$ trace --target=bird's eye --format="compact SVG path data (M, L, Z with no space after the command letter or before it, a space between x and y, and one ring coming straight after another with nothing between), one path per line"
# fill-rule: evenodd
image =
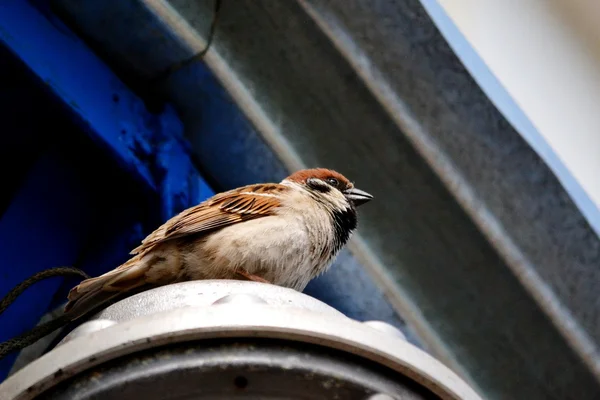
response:
M339 183L339 181L335 178L328 178L326 182L332 186L337 187Z

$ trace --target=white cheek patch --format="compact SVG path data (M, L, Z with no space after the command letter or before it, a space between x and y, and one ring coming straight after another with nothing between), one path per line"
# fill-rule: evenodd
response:
M336 195L328 196L327 197L333 207L337 209L341 209L345 210L349 208L349 203L347 199L340 193L338 196L336 192Z
M319 192L318 196L320 201L328 208L342 209L346 209L350 208L350 204L343 194L337 189L332 188L327 192ZM305 186L288 180L284 179L281 184L301 190L309 195L309 196L314 197L315 195L310 193ZM313 179L319 182L318 184L326 185L329 189L330 187L326 183L318 179Z

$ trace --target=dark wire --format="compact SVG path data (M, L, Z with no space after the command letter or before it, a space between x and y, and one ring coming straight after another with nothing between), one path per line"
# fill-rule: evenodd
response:
M0 315L7 309L9 305L13 303L19 295L32 285L42 280L53 277L73 275L81 277L86 280L91 277L83 271L79 269L71 267L57 267L38 272L29 278L25 280L12 289L0 302Z
M70 322L70 317L63 315L45 323L37 326L30 330L16 337L0 343L0 360L10 353L14 351L20 350L34 343L38 340L56 330L64 326ZM16 298L32 285L42 280L53 277L75 275L87 280L91 276L79 269L71 267L57 267L38 272L22 282L12 289L0 302L0 315L16 300Z
M70 322L70 316L62 315L52 320L37 326L25 333L1 343L0 344L0 361L9 354L15 351L21 350L58 329L66 325Z
M154 82L158 82L163 80L169 76L174 72L194 62L194 61L202 59L209 50L213 42L216 30L217 23L220 13L222 2L222 0L215 0L214 5L213 15L210 26L206 45L203 50L194 55L189 58L179 62L174 63L158 74L153 80Z

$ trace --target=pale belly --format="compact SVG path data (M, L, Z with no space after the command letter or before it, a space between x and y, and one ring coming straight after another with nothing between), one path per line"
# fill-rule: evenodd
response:
M275 217L265 217L226 228L214 233L196 247L192 254L186 255L187 273L191 279L222 278L235 278L234 270L244 268L248 273L259 276L277 285L303 290L309 281L327 267L328 261L312 255L320 255L327 238L310 234L304 227L301 220L292 220Z

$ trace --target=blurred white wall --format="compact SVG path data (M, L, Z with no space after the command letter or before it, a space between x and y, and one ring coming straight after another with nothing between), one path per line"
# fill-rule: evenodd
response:
M421 0L423 4L459 56L490 98L549 164L563 163L563 165L550 165L598 232L600 221L598 210L600 201L600 0ZM475 76L486 67L477 66L476 58L456 36L456 28L499 82L486 86L485 70L481 77ZM506 93L527 118L512 115Z

